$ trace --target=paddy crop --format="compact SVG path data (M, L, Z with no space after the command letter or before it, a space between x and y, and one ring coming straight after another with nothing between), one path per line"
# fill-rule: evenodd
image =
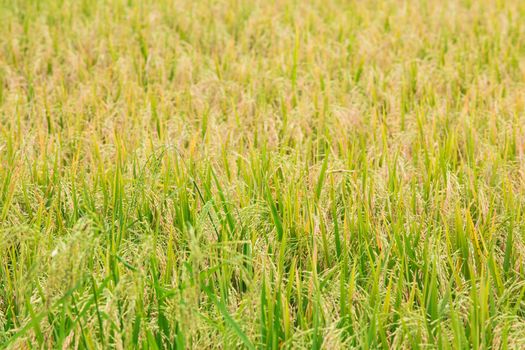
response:
M486 0L349 1L169 0L0 0L0 347L16 349L210 349L339 349L344 348L519 349L525 346L525 2Z

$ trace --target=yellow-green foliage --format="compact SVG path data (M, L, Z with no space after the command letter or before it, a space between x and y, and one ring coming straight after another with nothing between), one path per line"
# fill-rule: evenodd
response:
M416 0L412 1L280 0L0 0L0 348L176 349L379 348L500 349L525 347L525 1L516 0Z

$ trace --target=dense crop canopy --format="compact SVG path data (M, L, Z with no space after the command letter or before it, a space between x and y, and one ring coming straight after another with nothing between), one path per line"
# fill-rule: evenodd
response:
M413 1L277 0L97 0L0 0L0 348L162 349L393 348L488 349L525 348L525 2L517 0L417 0Z

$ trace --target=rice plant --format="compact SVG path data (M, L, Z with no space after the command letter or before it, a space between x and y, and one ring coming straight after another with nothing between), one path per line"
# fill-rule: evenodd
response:
M525 342L525 2L518 0L270 0L0 0L0 349L523 349Z

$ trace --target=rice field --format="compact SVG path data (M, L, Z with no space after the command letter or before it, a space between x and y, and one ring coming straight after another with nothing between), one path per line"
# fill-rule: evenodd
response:
M0 0L0 349L524 349L525 342L525 1L516 0L306 0Z

